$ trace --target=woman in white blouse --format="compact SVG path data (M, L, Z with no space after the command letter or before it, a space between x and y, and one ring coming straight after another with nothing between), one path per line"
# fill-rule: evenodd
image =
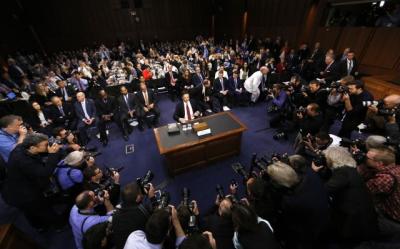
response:
M39 103L35 102L32 102L32 106L33 110L32 117L29 123L32 126L33 130L49 135L51 135L52 128L52 120L48 118L48 117L45 111L43 111Z
M249 71L248 64L246 61L243 65L243 66L240 70L240 80L246 80L249 76Z

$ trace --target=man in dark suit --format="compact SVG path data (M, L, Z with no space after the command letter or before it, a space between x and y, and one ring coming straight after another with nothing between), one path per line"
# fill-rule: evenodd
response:
M148 89L145 82L141 82L140 85L140 91L136 93L137 107L137 115L139 124L139 128L142 132L143 130L143 124L146 119L147 126L151 127L157 124L160 115L160 111L157 105L156 106L156 101L154 93L152 90ZM154 116L151 119L150 121L150 116Z
M237 71L233 71L233 76L229 79L228 83L229 95L232 99L232 103L235 105L239 105L246 104L249 102L248 95L244 88L243 83L240 79Z
M335 61L334 56L335 55L327 54L325 58L325 62L326 66L324 70L320 72L320 78L324 79L325 83L329 84L334 81L336 81L340 79L340 71L339 64Z
M84 92L78 92L76 95L77 100L78 101L74 103L74 107L77 118L77 128L79 131L80 140L84 146L89 142L89 138L87 133L87 129L94 126L98 123L96 108L94 101L90 99L86 99ZM107 138L105 130L97 124L97 126L100 132L100 140L103 141Z
M210 80L206 79L205 79L202 84L201 84L192 89L191 95L192 99L196 100L197 103L201 112L206 114L210 114L214 112L216 113L220 111L221 107L219 102L214 95L214 93Z
M25 75L25 72L17 65L15 60L13 58L9 58L7 62L8 62L9 67L8 68L8 72L12 80L16 82L17 84L21 84L22 79Z
M340 71L341 77L349 76L350 75L356 77L358 74L358 63L355 57L355 55L354 51L349 51L347 54L346 59L342 60L340 63Z
M223 75L223 71L219 71L218 73L218 77L219 78L215 79L213 86L214 90L214 93L216 97L222 105L223 106L223 110L226 111L230 110L228 106L229 104L228 94L229 90L228 83L228 79L224 78Z
M195 87L202 84L202 83L205 78L205 77L201 72L201 71L200 67L196 67L195 72L195 74L193 74L192 79L192 83L193 83Z
M177 73L172 71L172 65L168 65L168 72L166 73L165 74L166 83L168 91L170 95L171 100L174 101L180 95L179 90L180 88L178 80L178 75Z
M117 100L119 113L119 117L120 125L122 130L124 141L128 141L129 137L128 137L131 132L132 132L132 128L129 123L128 120L132 118L136 115L136 99L134 94L132 93L128 93L127 87L123 86L121 88L120 86L120 91L121 95L119 96Z
M70 102L72 101L74 96L75 96L75 91L73 87L72 86L68 86L64 80L57 80L56 84L60 87L56 89L55 92L57 96L63 99L63 101Z
M48 114L50 119L52 120L55 127L63 127L70 130L74 130L76 126L76 122L73 108L72 107L69 103L63 102L60 97L55 96L51 98L52 104L52 105L48 107Z
M190 122L191 120L195 119L201 115L200 111L199 111L197 103L193 100L190 100L190 97L188 91L183 91L182 96L182 102L179 102L176 106L175 111L173 117L177 122L184 123Z
M99 93L99 97L96 99L95 104L97 112L97 114L99 118L99 129L102 130L106 131L106 124L109 122L113 121L116 108L115 98L111 96L108 96L107 92L104 90L100 90ZM106 135L105 137L102 141L104 147L108 144L108 139Z

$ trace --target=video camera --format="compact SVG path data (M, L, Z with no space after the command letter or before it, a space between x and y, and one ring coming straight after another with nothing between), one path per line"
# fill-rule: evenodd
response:
M143 194L146 194L150 188L150 182L153 180L154 176L153 172L150 170L148 170L145 175L141 178L137 178L136 181L137 183L140 187Z

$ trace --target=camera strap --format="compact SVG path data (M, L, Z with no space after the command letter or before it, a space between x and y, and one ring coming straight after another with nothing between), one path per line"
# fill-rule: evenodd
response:
M81 233L83 236L84 232L84 227L85 223L90 216L87 217L86 216L81 225Z

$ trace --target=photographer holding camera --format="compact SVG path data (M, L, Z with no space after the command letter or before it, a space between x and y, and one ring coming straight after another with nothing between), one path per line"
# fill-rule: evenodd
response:
M233 244L232 240L234 233L232 220L231 215L231 208L233 204L232 198L228 196L220 196L218 194L214 206L209 210L205 213L204 224L204 230L209 231L212 233L215 239L218 249L229 249L233 248Z
M353 76L346 76L337 81L338 82L333 82L330 87L331 88L329 93L327 97L327 104L325 110L325 118L324 125L322 129L323 130L327 132L329 132L329 130L332 125L337 117L342 113L344 106L343 101L342 103L343 94L344 94L348 92L348 88L346 84L355 80Z
M106 189L109 194L109 199L113 205L117 205L119 201L120 193L120 186L119 182L120 176L118 172L116 171L107 172L107 174L103 174L103 170L94 165L93 166L87 167L84 171L85 181L83 185L84 190L92 191L97 195L102 196ZM98 213L104 213L104 206L100 205L95 208Z
M53 129L53 137L58 141L60 141L61 146L62 144L62 149L67 153L74 151L77 151L82 149L82 147L77 143L76 142L76 138L73 132L67 130L63 127L57 127Z
M342 101L344 102L345 112L345 116L343 120L341 128L338 134L339 137L343 137L350 138L351 136L351 132L356 129L358 125L364 121L366 114L368 108L363 105L363 101L372 101L373 97L368 91L364 90L364 84L361 80L357 80L352 82L347 83L348 88L350 93L343 94Z
M101 223L109 221L114 210L114 207L110 201L110 197L107 191L104 192L104 196L100 198L92 191L85 191L78 195L76 199L75 204L72 208L70 214L69 222L71 226L75 242L77 249L83 249L82 239L86 231L95 225ZM94 211L94 207L100 203L104 205L106 209L106 215L100 215Z
M318 104L321 110L325 110L327 104L327 100L328 92L326 89L322 88L320 82L316 80L312 80L309 84L303 91L303 95L307 104L314 103Z
M399 240L400 228L400 187L399 183L400 179L400 167L397 166L395 162L396 157L394 152L390 148L381 147L379 148L373 148L368 150L365 165L362 165L357 168L359 172L363 177L366 182L366 185L369 191L373 196L378 214L379 227L382 235L396 236Z
M26 136L22 143L15 148L11 153L8 163L8 178L3 182L2 195L5 202L20 209L24 214L32 226L41 231L54 225L59 229L62 225L62 220L60 216L54 212L49 199L44 196L50 186L50 179L60 159L59 149L59 145L55 143L49 147L48 138L45 134L33 133ZM47 154L47 159L43 156Z
M277 210L276 233L278 238L286 241L286 248L290 249L295 248L318 248L324 238L322 237L328 228L329 216L329 205L327 192L324 190L322 181L319 178L306 164L305 159L297 155L289 156L289 165L280 161L276 161L271 165L266 170L271 182L276 188L280 189L280 198L275 200L275 205Z
M176 236L175 245L176 249L180 245L185 238L185 234L182 228L178 218L177 212L174 206L169 205L167 209L160 209L156 211L151 215L146 224L144 230L137 230L132 232L129 236L125 244L124 249L147 249L162 248L164 243L168 237L171 232L172 227L173 228Z
M324 167L328 167L332 171L332 175L325 184L325 188L331 198L331 217L330 232L334 240L349 244L356 244L365 240L370 240L378 234L377 219L373 204L364 182L358 173L356 167L356 162L348 150L343 147L330 147L323 152L326 158L326 166L317 165L313 161L312 166L313 170L317 172Z
M0 118L0 154L3 158L6 163L9 158L11 152L17 145L22 143L26 136L28 131L26 127L23 124L22 117L14 115L8 115Z
M115 245L116 249L120 249L124 248L125 243L128 237L132 231L140 230L144 230L147 221L152 213L152 205L148 205L145 201L145 196L149 199L155 198L154 188L150 183L149 189L147 193L143 193L140 186L137 182L131 182L126 185L122 190L121 197L121 205L116 211L113 216L112 224L113 230L112 238Z

